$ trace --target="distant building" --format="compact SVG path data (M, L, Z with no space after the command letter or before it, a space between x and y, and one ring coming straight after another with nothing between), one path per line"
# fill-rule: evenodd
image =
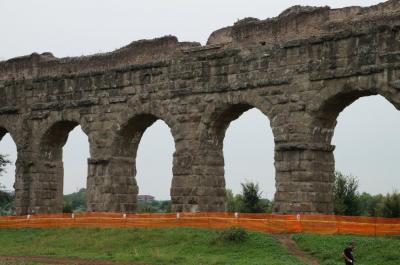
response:
M137 197L137 201L140 202L153 202L155 199L155 197L150 195L138 195Z

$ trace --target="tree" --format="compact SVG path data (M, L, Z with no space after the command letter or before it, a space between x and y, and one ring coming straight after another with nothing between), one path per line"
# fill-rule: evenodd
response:
M342 215L359 215L361 210L360 203L360 196L358 190L358 182L357 178L351 175L345 175L340 172L335 172L334 193L334 210L335 214Z
M391 194L387 194L384 199L383 201L383 205L382 214L384 217L400 217L400 193L394 192Z
M63 209L63 213L73 213L73 209L70 203L67 202L66 204L64 201Z
M7 159L7 156L3 154L0 154L0 176L5 172L5 168L9 163L10 165L11 161Z
M374 195L368 194L370 193L363 192L360 196L359 198L361 210L360 209L360 214L364 216L370 216L375 217L382 216L382 212L384 197L382 194Z
M86 190L85 188L81 188L78 192L76 192L66 195L64 195L64 205L65 209L69 211L76 212L86 211Z
M172 202L169 200L165 200L167 201L160 201L159 211L163 213L170 213L172 210Z
M243 200L242 199L242 195L238 194L234 195L232 191L233 190L228 189L226 190L227 200L227 211L230 212L237 212L241 211L242 205L241 205Z
M11 163L11 161L7 159L7 156L2 154L0 154L0 178L5 171L5 167L9 164ZM0 191L1 193L5 193L6 193L4 185L3 187L0 181ZM6 195L2 194L2 196L0 196L0 201L1 203L1 199L5 197L5 196Z
M261 196L262 192L260 191L259 190L259 185L252 182L248 182L244 183L241 183L242 188L241 201L242 199L241 208L241 212L254 213L259 213L264 212L264 208L261 201Z
M14 205L13 207L14 201L14 195L6 191L5 190L4 186L1 185L1 182L0 185L0 215L6 214L7 215L11 214L13 211ZM12 162L8 160L6 155L0 154L0 177L5 171L5 167Z

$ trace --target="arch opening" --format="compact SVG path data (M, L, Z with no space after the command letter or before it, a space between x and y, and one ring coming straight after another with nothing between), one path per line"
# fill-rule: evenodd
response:
M136 157L137 149L140 141L146 129L159 119L153 115L149 114L142 114L130 119L122 128L119 133L117 139L113 153L118 156L123 156Z
M326 185L326 197L321 194L321 198L329 204L329 212L334 212L338 214L355 215L362 215L369 214L365 211L366 201L361 201L361 198L368 198L374 194L392 192L400 187L400 182L395 170L397 153L399 146L398 135L400 131L400 107L397 103L397 99L391 94L386 93L386 89L380 90L354 91L349 88L343 92L327 97L320 107L313 125L312 141L323 148L318 156L319 162L318 174L324 179L318 179L318 185ZM361 197L354 205L348 206L351 211L346 211L340 200L341 193L335 193L335 180L344 175L355 177L358 182L358 189L356 194L366 192L367 197Z
M369 91L359 90L351 91L346 93L342 93L338 94L326 101L320 113L324 114L319 117L323 127L330 127L336 125L336 120L340 113L347 107L360 98L367 96L375 95Z
M242 184L246 184L253 183L258 185L264 207L256 211L269 211L273 209L270 203L274 198L276 186L275 181L274 152L274 139L273 134L268 117L257 108L248 104L235 104L227 107L216 115L210 132L212 136L212 158L213 162L210 164L214 169L210 177L218 179L216 184L227 191L222 198L225 200L223 208L229 211L251 211L253 210L243 208L236 201L236 205L232 205L232 195L236 195L242 193Z
M87 161L90 155L88 138L79 125L70 131L66 144L63 147L63 155L64 177L63 185L64 203L63 211L86 211L86 197L87 183L88 165Z
M225 162L225 170L226 186L232 190L236 194L241 193L241 183L248 181L259 183L261 189L263 193L263 197L272 200L275 193L275 182L274 178L275 174L274 161L274 143L272 131L270 127L268 118L262 112L255 108L245 112L235 120L231 122L226 132L223 145L224 158Z
M43 192L50 195L48 196L51 202L49 212L67 212L82 211L86 210L86 203L85 198L86 192L87 172L87 161L90 156L90 150L88 137L83 131L79 123L72 121L61 121L56 123L47 130L42 139L40 148L41 148L42 159L46 160L46 169L41 174L41 179L47 183Z
M345 174L350 174L356 176L359 180L359 188L360 192L366 192L373 195L380 194L385 194L400 189L400 181L398 178L398 151L400 148L400 141L397 139L400 134L400 111L395 108L388 100L380 95L359 98L346 107L338 116L332 141L336 148L334 152L335 160L335 169Z
M117 163L123 167L130 167L122 171L126 172L118 177L124 179L119 181L129 183L134 188L128 189L131 198L127 200L132 200L135 205L133 211L146 212L165 212L171 210L171 193L173 173L172 174L173 160L173 155L175 151L175 141L169 125L161 119L151 114L142 114L132 118L123 126L118 135L114 149L115 159L127 161L129 162Z
M156 122L146 129L139 143L136 159L136 164L137 172L136 177L139 189L138 198L138 211L147 212L149 211L164 212L170 211L171 196L170 189L172 182L172 176L173 154L175 149L174 142L170 129L166 123L161 120L157 120ZM153 184L157 182L157 186Z
M17 182L16 175L17 148L15 143L11 135L6 129L0 127L0 153L3 157L11 163L5 165L0 173L0 215L13 215L16 213L15 204L16 182Z
M348 107L360 99L365 98L379 98L383 99L388 103L394 107L395 109L400 110L400 105L389 95L373 90L354 90L350 87L346 87L342 92L332 95L325 100L321 104L316 112L316 118L313 123L314 133L313 132L314 141L330 144L332 141L333 134L336 127L338 118L341 113ZM318 131L314 130L318 127Z

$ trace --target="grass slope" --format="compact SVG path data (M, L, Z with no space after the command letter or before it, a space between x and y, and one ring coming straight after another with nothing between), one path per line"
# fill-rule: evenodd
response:
M217 265L227 264L232 265L260 265L264 264L273 265L297 265L304 264L291 255L270 235L249 232L249 237L244 243L225 242L218 239L218 231L207 229L176 228L164 229L74 229L20 229L0 230L0 256L47 256L70 257L119 261L134 261L152 264Z
M338 235L324 235L302 234L293 235L293 237L300 249L308 252L318 257L322 265L340 265L344 264L341 254L347 243L351 241L356 241L356 249L354 250L355 264L370 265L400 265L400 237L372 237L360 236Z

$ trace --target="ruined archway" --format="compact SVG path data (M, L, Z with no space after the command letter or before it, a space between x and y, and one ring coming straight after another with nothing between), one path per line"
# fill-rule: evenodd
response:
M26 154L25 149L21 140L21 135L16 131L17 123L1 123L3 124L7 124L7 126L0 126L0 142L5 136L8 137L9 144L14 145L16 153L14 157L15 160L11 158L10 160L15 163L15 170L12 169L7 172L11 175L9 186L10 184L15 193L14 207L15 211L11 212L19 215L26 214L29 209L31 201L30 199L31 185L31 177L27 173L25 168L30 166L30 161L24 159ZM0 153L4 153L1 149Z
M157 121L164 121L157 116L152 114L139 114L129 119L122 125L113 142L112 149L112 163L111 168L113 183L111 186L112 191L115 194L124 193L116 197L120 200L115 202L114 208L115 207L122 211L129 212L135 212L137 209L137 197L140 187L138 187L136 178L137 174L136 162L138 149L143 135L147 129L153 125ZM173 189L170 182L169 186ZM165 123L170 128L167 123Z
M232 190L233 194L238 194L242 191L241 183L252 182L259 185L262 198L272 200L275 194L275 178L274 155L274 140L269 120L261 111L256 108L252 108L244 113L239 117L231 122L226 132L223 145L225 178L226 188Z
M320 172L320 176L319 181L314 184L320 186L323 190L325 194L323 200L331 213L333 210L333 193L334 171L336 167L334 153L335 147L332 143L333 136L337 125L337 120L342 111L359 99L364 97L380 95L387 100L387 104L391 104L398 110L400 110L400 105L396 98L395 94L390 93L390 89L384 86L378 89L375 86L367 88L363 87L356 89L357 85L357 81L353 86L348 84L334 90L329 87L320 94L325 98L321 101L317 112L315 112L316 118L312 126L313 130L312 136L314 145L324 147L320 153L317 160L318 171ZM367 109L364 115L367 115L368 111Z
M347 80L342 80L335 82L330 82L326 84L326 88L321 91L318 96L312 100L313 104L317 104L313 108L313 117L314 117L312 125L313 129L312 133L314 142L319 143L330 144L333 136L334 130L337 124L337 118L344 109L359 99L365 97L378 95L384 98L398 110L400 110L400 99L396 90L389 84L385 82L378 82L373 79L373 81L366 82L365 80L360 81L359 79L353 78Z
M32 210L37 213L44 212L62 212L63 208L64 175L63 148L67 141L70 132L75 128L79 126L79 122L68 120L63 120L55 123L46 129L41 139L39 148L40 148L41 161L45 161L40 169L39 185L42 184L42 192L47 196L38 197L37 200L41 200L42 202L38 202L37 205L43 205Z
M63 181L64 207L63 211L67 212L72 211L85 211L87 206L86 205L87 182L88 176L88 165L87 161L90 156L90 151L88 138L82 129L79 125L69 132L68 140L63 147L63 154L64 176Z
M202 144L200 147L200 154L201 162L204 166L205 171L202 172L201 178L202 190L203 195L200 197L200 211L223 211L227 210L226 197L226 186L225 163L224 155L223 151L226 132L231 122L236 120L244 113L252 109L258 109L268 118L267 112L262 110L268 109L269 105L267 101L264 102L262 109L255 106L255 104L250 104L240 100L233 103L223 103L214 107L209 116L205 118L205 132L199 137L202 137ZM204 205L201 201L202 199L208 201L206 210ZM206 198L208 194L211 198ZM275 174L274 176L271 178L275 179Z
M400 134L400 111L396 110L394 106L382 96L378 96L361 97L343 110L338 117L332 142L335 146L334 156L335 158L335 170L347 174L355 175L359 181L359 192L367 192L374 195L389 193L396 189L400 188L400 182L398 179L398 166L397 155L400 148L400 141L397 139Z
M157 209L155 206L163 204L168 205L171 199L170 189L173 175L172 167L173 163L173 154L175 150L175 144L170 129L166 123L159 119L149 127L145 131L139 144L135 163L136 167L136 179L139 189L138 196L138 211L146 212L149 211L168 210L166 209ZM153 202L154 208L150 205L153 199L157 202ZM157 182L157 186L153 184Z

